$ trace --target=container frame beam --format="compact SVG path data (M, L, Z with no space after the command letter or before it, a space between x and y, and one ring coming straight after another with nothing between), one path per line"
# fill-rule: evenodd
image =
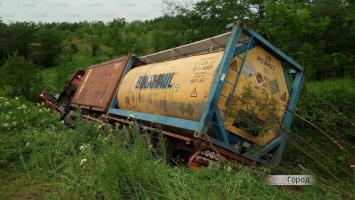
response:
M193 137L210 141L214 144L224 149L264 165L276 165L280 162L281 156L284 150L287 137L287 132L290 128L297 102L301 92L304 80L304 70L300 65L278 49L265 39L240 21L227 25L227 28L232 27L226 47L219 67L214 78L206 104L205 108L200 121L195 121L176 118L165 116L160 116L138 112L132 112L118 108L117 101L117 90L108 113L108 114L129 117L134 116L134 118L146 121L159 123L175 127L183 128L189 130L195 131ZM230 64L234 56L244 53L246 58L249 49L260 46L281 61L290 97L282 124L283 129L275 139L261 148L253 152L241 153L238 148L234 147L229 141L228 136L232 134L227 131L224 127L224 122L220 114L217 104L225 79ZM286 64L297 72L292 87L286 69ZM207 135L207 129L211 123L216 134L216 138ZM123 75L124 76L131 68L134 61L130 60ZM249 41L249 45L244 44L238 45L245 42L245 36L253 39L253 41ZM271 161L261 158L267 154L272 154ZM238 85L238 80L234 83ZM158 53L153 55L160 55ZM242 69L243 63L240 67Z

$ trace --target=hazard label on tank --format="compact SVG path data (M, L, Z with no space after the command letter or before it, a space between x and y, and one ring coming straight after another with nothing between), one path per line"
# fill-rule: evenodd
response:
M257 73L256 78L257 83L259 86L265 83L265 80L262 74L261 73Z
M282 100L286 102L286 92L281 96L281 100Z
M190 96L191 97L197 97L196 87L195 87L192 92Z
M251 77L256 75L256 71L255 67L252 62L248 62L247 64L246 62L242 68L243 73L247 80L248 79Z
M272 80L269 82L269 84L271 92L272 96L273 95L278 92L279 92L279 88L278 83L276 79Z

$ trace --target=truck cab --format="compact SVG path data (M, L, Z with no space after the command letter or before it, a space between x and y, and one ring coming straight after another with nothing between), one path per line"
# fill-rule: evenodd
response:
M65 88L60 94L55 91L55 90L49 87L46 88L40 95L40 97L44 99L46 103L50 105L55 111L62 115L63 114L68 111L67 110L69 105L77 89L80 85L85 72L84 70L78 70L73 76L68 83Z

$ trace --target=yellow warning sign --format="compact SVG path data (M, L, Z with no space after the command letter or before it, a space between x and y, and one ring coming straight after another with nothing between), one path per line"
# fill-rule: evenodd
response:
M282 100L286 102L286 92L281 96L281 100Z
M197 97L196 87L195 87L192 92L190 96L191 97Z

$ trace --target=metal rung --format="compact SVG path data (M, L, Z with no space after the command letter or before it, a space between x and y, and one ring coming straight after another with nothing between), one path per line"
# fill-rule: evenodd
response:
M226 80L224 81L229 84L234 86L235 84L232 83Z
M224 113L228 113L224 110L218 109L220 111Z
M244 59L238 55L235 56L242 60Z
M217 123L211 121L211 123L217 126L221 127L221 125Z
M225 95L221 93L220 96L224 97L228 99L228 96L225 96Z
M231 70L237 72L238 73L240 72L230 67L228 68L231 69Z

